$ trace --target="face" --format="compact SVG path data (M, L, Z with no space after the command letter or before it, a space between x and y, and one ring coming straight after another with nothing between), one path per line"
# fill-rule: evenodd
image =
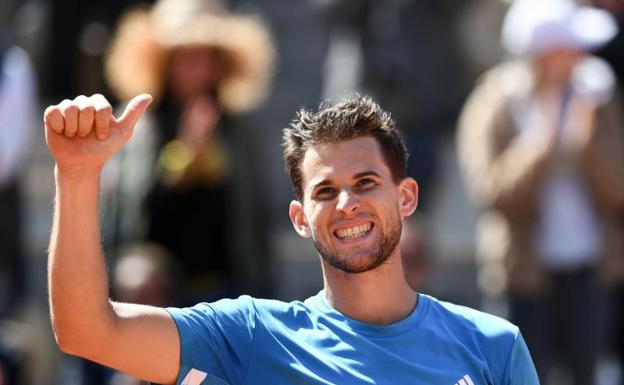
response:
M309 149L305 154L302 166L304 198L303 202L293 201L290 208L290 217L298 233L305 237L312 237L315 245L324 261L331 266L349 273L360 273L374 269L398 251L397 246L400 238L402 218L414 212L417 200L417 184L412 178L406 178L398 184L394 181L377 142L371 137L362 137L334 144L328 144Z
M216 84L219 77L219 66L215 49L207 47L179 47L172 50L170 59L169 70L169 81L172 93L182 104L190 99L211 91Z
M569 80L574 69L577 64L583 57L583 53L577 50L565 48L558 48L550 51L537 58L538 65L549 80L560 83L567 83Z

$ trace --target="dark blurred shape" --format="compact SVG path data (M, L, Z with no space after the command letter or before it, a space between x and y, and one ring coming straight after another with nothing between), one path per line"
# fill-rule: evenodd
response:
M18 322L0 319L0 385L18 385L29 384L33 377L30 376L29 369L33 368L35 359L29 343L29 337L28 333L33 331L25 324Z
M18 366L12 356L2 349L2 346L0 346L0 385L18 385Z
M592 0L588 2L593 4L593 6L604 9L612 13L615 17L621 16L622 12L624 12L624 1L620 0Z
M562 365L572 376L572 384L592 385L595 366L607 332L606 322L611 308L609 290L624 279L624 259L622 253L622 224L619 216L624 205L624 116L613 72L605 62L587 53L609 42L618 30L615 22L606 12L588 7L580 7L568 0L516 0L510 9L503 24L503 42L507 50L520 58L496 66L484 75L466 103L460 121L458 141L460 160L466 181L483 210L480 222L478 252L480 259L479 283L485 295L496 296L505 291L509 299L511 320L520 327L533 356L542 384L548 384L548 372L552 367Z
M42 67L43 94L54 99L64 98L77 94L101 91L105 85L103 75L102 58L105 52L102 48L107 46L109 32L117 19L124 9L133 4L153 3L153 0L117 0L78 2L59 0L48 1L49 30L42 38L46 40L44 44L45 50Z
M422 233L417 224L407 219L403 224L401 239L400 244L403 267L406 278L413 290L418 291L422 291L426 286L428 277L430 270L430 260L427 252L424 238Z
M30 143L34 128L34 116L37 106L36 81L31 62L25 51L11 44L8 32L0 27L0 227L0 318L7 316L27 288L24 257L22 247L23 229L22 194L20 176L31 150Z

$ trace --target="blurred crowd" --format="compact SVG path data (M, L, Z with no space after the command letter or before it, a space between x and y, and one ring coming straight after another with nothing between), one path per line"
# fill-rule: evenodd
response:
M53 164L45 148L40 122L44 106L83 94L101 93L120 108L135 94L149 91L156 101L137 127L132 140L107 165L103 173L101 200L102 238L111 277L113 299L162 306L181 306L245 294L289 300L310 297L323 286L314 249L292 231L286 210L293 196L281 159L281 133L300 106L312 107L356 92L373 96L396 119L410 153L409 172L419 183L420 195L418 213L404 225L401 245L405 270L412 288L501 315L521 327L543 384L624 384L624 105L620 95L624 64L623 0L574 1L570 0L304 0L292 1L198 0L118 1L4 0L0 5L0 384L139 384L137 379L57 352L49 324L46 297L46 252L53 188Z

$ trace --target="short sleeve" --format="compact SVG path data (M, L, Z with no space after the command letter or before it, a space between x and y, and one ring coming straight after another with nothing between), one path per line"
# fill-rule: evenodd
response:
M520 332L518 332L514 343L511 350L507 364L507 369L504 378L503 384L512 385L539 385L539 379L527 346Z
M205 380L191 381L197 385L220 384L239 384L246 371L252 346L256 319L256 313L252 298L248 296L242 296L237 299L226 299L211 303L201 303L189 308L166 308L174 320L179 332L181 348L180 367L177 384L190 382L184 380L188 376L199 375L201 379L205 375Z

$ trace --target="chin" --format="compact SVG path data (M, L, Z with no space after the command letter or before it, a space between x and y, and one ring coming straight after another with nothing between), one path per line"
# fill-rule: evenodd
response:
M318 250L323 260L333 267L344 272L356 274L370 271L376 268L385 262L389 256L389 254L385 255L381 255L378 253L369 253L365 255L360 254L351 256L345 255L341 255L335 252L329 252L326 250L321 250L317 247Z
M319 242L313 237L315 247L325 262L335 268L348 273L361 273L373 270L385 262L396 249L398 247L401 233L401 225L400 224L394 228L386 235L381 237L379 232L367 234L364 239L357 241L346 243L337 239L332 239L328 243Z

